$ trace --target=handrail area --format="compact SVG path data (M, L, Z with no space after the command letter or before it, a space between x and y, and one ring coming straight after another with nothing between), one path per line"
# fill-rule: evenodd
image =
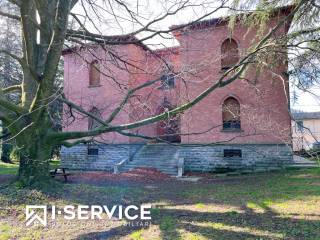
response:
M177 177L182 177L184 173L184 158L179 158L178 161L178 173Z
M125 159L121 161L120 162L115 164L114 167L114 171L113 172L114 174L118 174L119 172L119 168L124 165L127 161L127 159Z

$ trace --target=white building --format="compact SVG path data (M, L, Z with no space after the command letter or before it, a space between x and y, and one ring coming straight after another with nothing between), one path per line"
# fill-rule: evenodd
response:
M303 149L307 150L315 147L320 144L320 112L294 112L296 113L292 113L294 119L292 122L293 147L294 151L298 151Z

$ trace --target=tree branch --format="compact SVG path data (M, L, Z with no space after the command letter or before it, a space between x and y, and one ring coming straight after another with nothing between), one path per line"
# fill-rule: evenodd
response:
M91 131L68 132L56 133L52 133L51 136L53 138L57 141L62 141L80 138L96 136L103 133L120 131L132 129L151 124L168 118L179 114L192 107L198 103L206 97L212 92L217 89L225 86L231 83L241 76L245 71L254 58L257 53L262 50L269 39L278 29L294 15L305 2L307 0L302 0L287 16L277 23L277 25L270 30L256 45L247 55L240 60L238 64L224 73L215 84L208 88L196 97L191 101L184 104L171 110L155 116L132 123L125 124L117 126L103 126L98 128ZM227 76L235 71L237 72L226 80L224 80Z
M107 124L101 119L97 117L93 114L92 114L89 112L88 112L79 106L68 100L63 96L62 97L60 100L66 104L71 108L73 108L77 110L79 112L86 115L103 125L107 127L109 127L109 125Z
M309 34L315 33L320 31L320 27L313 27L315 28L310 28L304 29L297 31L293 32L289 34L288 35L289 38L296 37L300 35Z
M7 13L0 10L0 16L2 16L12 19L19 21L21 20L21 17L17 15Z
M21 91L22 86L20 85L12 85L14 86L10 86L6 88L2 89L3 93L7 93L15 91Z
M20 114L18 115L26 113L24 109L8 101L2 97L0 95L0 106L1 106L6 109L15 113Z
M158 35L168 33L185 28L186 26L191 25L202 20L211 15L222 9L230 7L225 6L227 1L222 2L221 5L216 8L208 13L187 24L183 25L176 26L170 29L166 30L154 30L150 29L151 25L161 21L167 17L176 14L183 9L189 7L196 6L193 4L187 5L187 0L183 5L172 12L168 12L162 16L151 21L141 28L135 31L128 34L120 35L106 36L101 34L97 34L90 32L86 30L77 30L67 29L67 36L73 38L77 38L81 39L109 45L132 44L140 44L144 41L152 38ZM153 33L141 39L138 39L134 36L144 31Z
M9 2L18 6L21 6L21 0L8 0Z
M72 142L69 142L65 141L60 144L64 146L66 146L64 147L70 148L76 145L83 143L88 143L93 141L91 140L80 139L80 140Z
M9 56L20 63L21 65L23 60L23 59L14 54L9 51L4 49L0 49L0 53L3 53Z

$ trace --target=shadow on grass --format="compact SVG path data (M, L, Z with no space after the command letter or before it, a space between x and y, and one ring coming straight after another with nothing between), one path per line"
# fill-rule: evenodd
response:
M157 217L153 216L152 225L157 225L160 230L160 238L173 240L176 239L200 239L201 236L207 239L296 239L320 239L320 220L305 220L282 217L278 214L270 210L264 213L254 213L250 208L242 213L203 213L185 210L162 209ZM75 239L117 239L128 236L138 229L143 229L142 227L138 228L134 228L126 226L121 226L102 232L93 232L79 236ZM193 237L187 238L188 233L199 238ZM157 239L152 237L147 239Z
M199 239L203 237L207 239L320 239L320 211L316 214L296 214L291 215L279 213L271 208L273 204L305 199L320 196L320 188L313 183L320 183L319 170L308 170L306 171L293 171L270 174L257 175L256 177L232 179L225 181L218 181L218 183L174 184L169 186L161 186L154 192L149 194L149 198L155 203L164 201L169 203L153 212L152 224L159 229L161 239ZM80 235L77 239L104 239L108 237L112 239L128 236L139 228L131 228L127 226L120 226L107 231ZM223 204L238 208L239 212L232 210L225 212L216 212L205 207ZM257 212L253 209L248 207L251 202L263 211ZM191 210L195 206L204 206L201 211ZM301 178L301 174L307 174L309 178ZM180 205L184 205L184 209L179 209ZM151 237L142 239L155 239Z
M230 178L223 180L207 182L189 183L174 181L170 183L155 183L152 187L145 185L139 186L98 186L86 184L64 184L57 182L45 189L41 189L32 194L26 189L8 188L0 190L0 200L10 205L45 203L60 200L73 204L106 205L120 204L125 205L147 203L152 203L157 206L152 212L152 224L156 229L158 236L153 236L149 229L139 226L133 222L134 227L125 225L110 228L100 231L96 231L92 229L87 229L87 233L81 234L75 239L117 239L124 237L131 239L171 239L233 239L320 239L320 210L311 214L285 213L278 212L271 207L276 203L286 204L290 201L302 201L315 197L319 203L320 189L319 185L320 181L318 170L306 170L304 171L293 171L247 177ZM140 229L142 234L135 238L130 236ZM218 207L223 205L223 211L215 210L212 206ZM261 212L254 210L255 205ZM298 202L296 207L299 208Z

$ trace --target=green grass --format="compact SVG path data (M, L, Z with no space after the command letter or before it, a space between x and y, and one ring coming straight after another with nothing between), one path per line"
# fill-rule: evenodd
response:
M0 162L0 175L3 174L17 174L18 169L18 165L16 164L11 164L5 163L1 161Z
M201 209L205 208L205 204L201 203L199 203L195 205L196 208Z
M134 231L131 235L130 233L130 238L133 240L144 240L143 236L142 238L142 232L143 234L142 230L136 230L138 231Z
M225 177L218 180L190 183L175 181L166 184L162 182L156 183L129 185L121 182L109 184L103 181L98 186L86 183L76 184L64 184L55 182L43 189L22 189L14 185L7 187L1 187L0 181L0 205L3 211L0 210L0 239L54 239L61 239L65 237L72 239L131 239L135 240L162 239L208 240L213 239L302 239L311 240L320 239L320 169L308 169L304 170L294 170L236 177ZM61 217L56 218L57 223L46 228L37 227L25 228L24 223L25 204L41 204L61 206L69 204L83 204L108 205L119 204L128 205L133 204L138 205L142 203L151 203L155 206L152 210L152 226L143 228L133 228L122 225L122 221L116 221L111 223L95 220L68 222Z
M10 239L10 226L7 224L1 224L0 227L0 240L6 240Z
M53 169L58 168L59 167L61 162L60 161L59 159L52 159L50 162L50 168Z
M13 164L5 163L1 161L0 162L0 175L5 174L10 174L12 175L17 174L19 166L18 164ZM50 163L50 169L54 169L59 167L60 165L60 161L58 160L51 160Z

